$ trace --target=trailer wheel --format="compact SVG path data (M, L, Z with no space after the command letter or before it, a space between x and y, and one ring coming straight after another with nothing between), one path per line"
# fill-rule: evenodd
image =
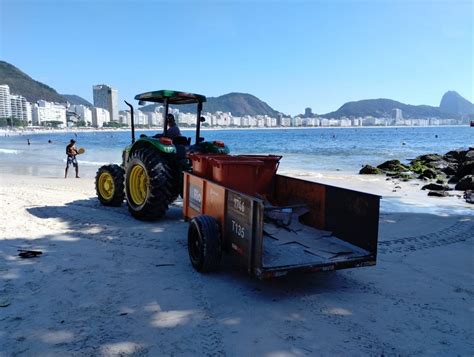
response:
M222 253L222 249L219 225L216 219L210 216L203 215L192 218L188 230L188 250L191 263L196 270L200 272L207 272L217 270L220 264Z
M99 168L96 175L95 182L96 191L99 201L106 206L120 206L124 199L124 177L125 173L123 168L121 166L114 164L106 165Z

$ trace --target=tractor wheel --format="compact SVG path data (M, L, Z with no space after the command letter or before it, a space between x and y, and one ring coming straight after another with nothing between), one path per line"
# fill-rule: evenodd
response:
M123 168L121 166L114 164L109 165L105 165L99 168L96 175L95 182L96 191L99 201L106 206L120 206L124 199L124 177L125 173Z
M188 250L191 263L196 270L200 272L207 272L217 270L220 264L222 253L222 249L219 225L214 217L203 215L191 219L188 231Z
M166 162L155 150L148 148L143 148L134 152L130 157L127 165L126 176L126 192L128 207L133 217L142 220L155 220L160 218L165 214L172 199L171 188L172 175Z

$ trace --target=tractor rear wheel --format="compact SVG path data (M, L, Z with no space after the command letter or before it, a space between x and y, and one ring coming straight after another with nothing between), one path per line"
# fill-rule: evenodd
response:
M106 206L120 206L124 199L124 181L125 171L121 166L114 164L106 165L99 168L96 175L95 182L96 191L99 201Z
M134 218L142 220L155 220L161 218L165 214L172 199L171 187L172 175L165 159L158 154L155 149L147 148L141 148L131 154L127 165L126 176L126 195L129 210Z
M188 250L191 263L196 270L200 272L207 272L217 270L220 264L222 253L222 247L219 226L217 220L213 217L205 215L193 217L190 222L188 232Z

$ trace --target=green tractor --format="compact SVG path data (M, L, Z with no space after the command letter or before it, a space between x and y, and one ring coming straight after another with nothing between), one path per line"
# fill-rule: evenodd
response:
M142 136L135 141L134 116L134 107L126 101L131 111L131 143L123 151L121 165L111 164L100 167L96 175L95 182L96 190L99 201L106 206L120 206L125 198L130 212L138 220L155 220L161 218L166 212L169 206L183 191L183 171L192 171L192 166L187 154L191 152L222 154L228 154L230 149L221 141L206 142L200 135L200 126L205 120L201 115L203 104L206 100L206 96L170 90L161 90L136 95L135 98L141 106L147 102L162 103L164 107L163 118L163 133L152 136ZM196 130L195 142L191 145L191 138L180 136L172 138L167 137L167 118L170 105L191 104L197 103Z

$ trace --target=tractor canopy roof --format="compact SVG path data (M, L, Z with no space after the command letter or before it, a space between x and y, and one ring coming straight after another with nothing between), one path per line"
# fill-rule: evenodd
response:
M171 90L157 90L159 91L148 92L136 95L134 99L141 101L155 102L159 103L163 103L165 98L167 98L169 104L189 104L202 102L206 102L206 97L202 95Z

